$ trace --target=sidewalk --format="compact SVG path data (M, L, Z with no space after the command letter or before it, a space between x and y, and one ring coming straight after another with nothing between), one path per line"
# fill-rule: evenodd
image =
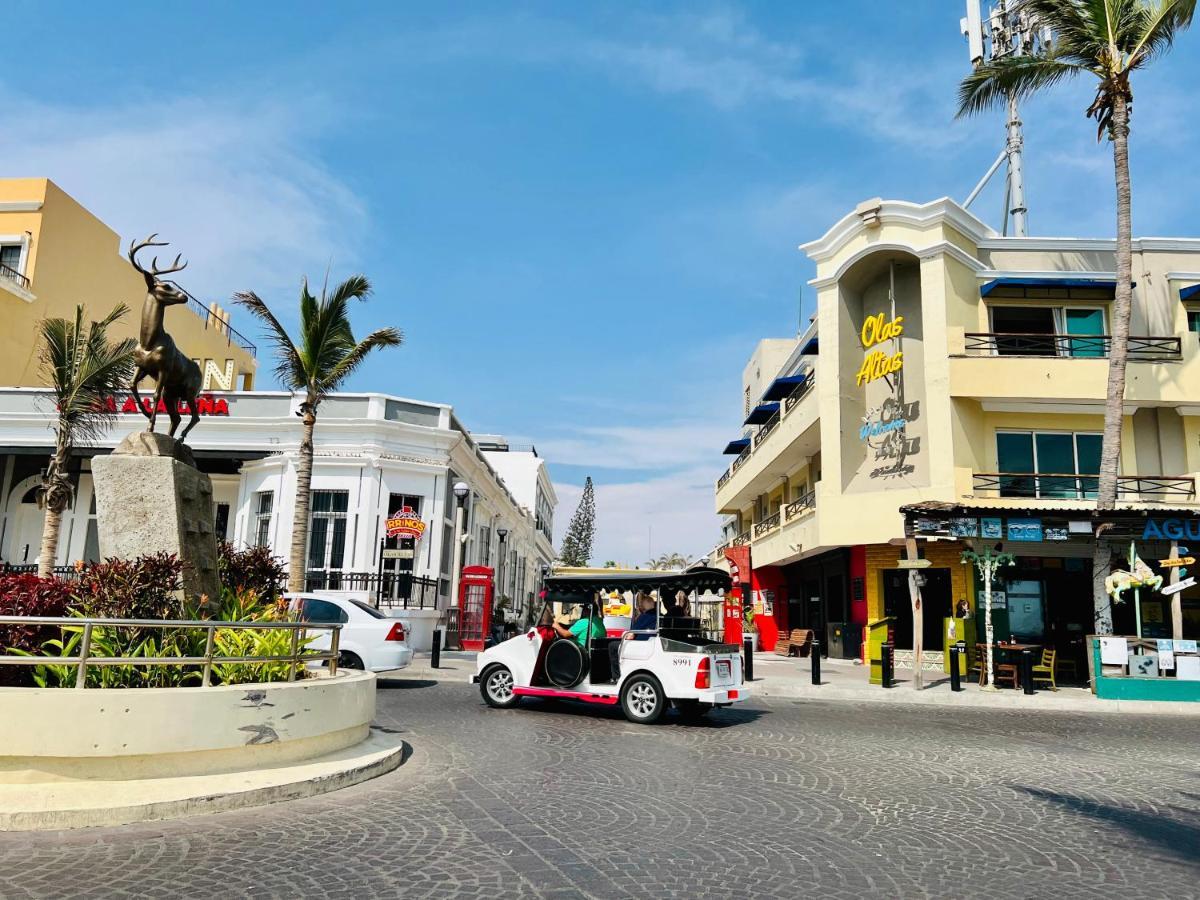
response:
M969 676L962 679L963 691L951 692L949 676L941 672L925 672L924 689L914 690L911 670L897 670L895 687L888 689L868 683L866 669L852 660L821 659L821 685L811 684L812 659L786 658L759 652L754 656L754 680L749 683L754 697L829 701L934 705L1037 711L1066 711L1096 713L1139 713L1200 716L1200 704L1179 702L1099 700L1085 687L1061 686L1057 692L1041 688L1033 695L1004 688L994 692L982 691ZM398 673L402 678L468 682L475 669L475 652L442 651L439 668L432 669L428 652L417 652L410 667Z

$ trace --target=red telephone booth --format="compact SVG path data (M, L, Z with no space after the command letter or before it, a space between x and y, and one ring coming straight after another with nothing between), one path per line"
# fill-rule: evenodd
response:
M459 632L462 649L469 651L482 651L490 629L494 590L494 569L486 566L467 566L462 569L458 602L460 619Z
M730 573L733 584L731 591L726 594L724 606L724 642L735 644L740 647L743 641L743 619L746 601L749 597L751 572L750 549L747 545L725 549L724 554L730 565Z

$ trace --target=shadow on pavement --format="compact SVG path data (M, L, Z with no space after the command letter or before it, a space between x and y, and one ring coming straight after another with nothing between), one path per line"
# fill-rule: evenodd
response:
M422 679L388 678L381 677L377 679L377 688L384 690L401 690L416 689L432 687L440 683L439 681L431 679Z
M721 729L751 722L770 714L769 710L744 707L715 709L699 719L685 719L676 710L668 710L656 724L660 726L677 726L682 728L706 730ZM608 706L550 698L524 698L517 708L523 712L577 716L628 722L618 705Z
M1153 844L1161 851L1190 865L1195 865L1197 849L1200 845L1200 825L1196 824L1193 813L1189 810L1180 810L1186 813L1184 819L1166 818L1159 814L1136 809L1097 802L1042 789L1016 786L1022 791L1034 798L1057 805L1100 822L1122 829L1131 836Z

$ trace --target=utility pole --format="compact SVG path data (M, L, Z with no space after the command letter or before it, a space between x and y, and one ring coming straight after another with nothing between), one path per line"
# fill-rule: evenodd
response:
M983 63L1010 57L1037 55L1050 45L1052 35L1049 29L1040 25L1035 15L1017 0L998 0L988 11L987 18L982 17L981 0L966 0L967 16L960 21L962 33L967 37L971 64L976 67ZM1008 235L1010 217L1014 236L1027 236L1027 210L1024 184L1022 124L1016 95L1010 93L1006 126L1006 144L999 156L964 202L964 207L969 207L1003 162L1007 161L1006 189L1001 233Z

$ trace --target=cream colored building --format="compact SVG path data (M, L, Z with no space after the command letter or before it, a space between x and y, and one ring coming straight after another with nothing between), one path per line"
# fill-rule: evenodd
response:
M908 592L896 568L898 539L907 532L929 537L922 552L931 560L927 627L940 628L943 606L974 598L973 574L960 561L963 537L1000 538L1019 558L1012 633L1060 638L1090 624L1090 577L1076 560L1089 558L1106 385L1116 249L1112 240L1001 236L949 198L923 204L873 199L864 203L802 249L816 263L816 316L799 338L761 342L743 374L744 430L725 450L736 458L715 485L716 510L729 518L730 544L750 545L756 587L772 604L780 626L861 625L886 615L903 616ZM1152 520L1200 514L1195 483L1200 461L1200 239L1140 238L1133 243L1134 307L1118 506ZM1190 635L1200 624L1192 590L1183 594Z
M122 302L131 310L110 332L114 337L136 336L146 287L142 276L132 268L124 253L129 243L47 178L0 179L0 322L0 386L41 386L44 382L40 372L37 341L33 340L39 320L55 317L72 318L77 304L83 303L95 319ZM178 346L201 366L207 390L251 390L256 367L254 345L231 326L229 313L216 304L194 300L169 310L165 324ZM170 248L174 251L187 254L187 247Z

